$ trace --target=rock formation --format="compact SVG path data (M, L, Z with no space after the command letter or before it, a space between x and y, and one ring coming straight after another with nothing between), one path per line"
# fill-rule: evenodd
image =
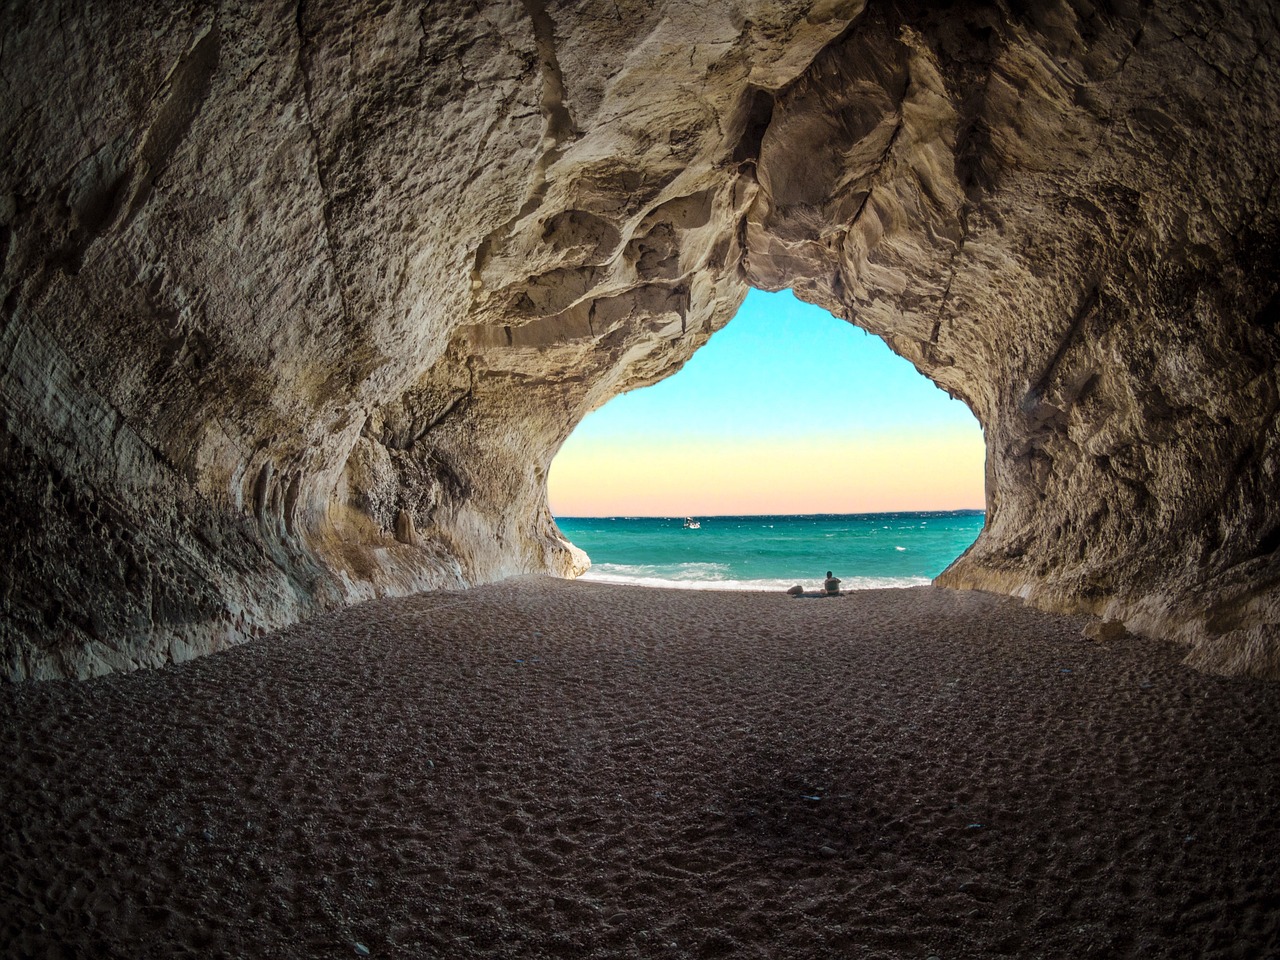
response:
M1261 0L1217 7L1157 0L973 0L949 4L847 0L552 0L115 4L17 1L0 12L0 450L0 659L9 678L81 675L183 659L367 596L473 584L532 570L571 574L583 563L547 513L544 479L556 450L583 415L619 392L670 375L731 316L749 287L786 288L875 333L975 412L987 432L988 518L982 537L939 582L1016 594L1045 607L1085 611L1190 645L1191 662L1211 670L1280 676L1280 441L1277 424L1280 59L1276 13Z

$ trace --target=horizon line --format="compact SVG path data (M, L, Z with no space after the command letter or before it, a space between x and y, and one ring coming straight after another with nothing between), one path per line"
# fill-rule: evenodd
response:
M552 514L553 519L665 519L700 518L710 519L776 517L827 517L850 516L883 516L912 513L950 513L967 512L986 513L985 506L977 507L935 508L839 512L772 513L676 514L653 514L637 513L588 515L590 514Z

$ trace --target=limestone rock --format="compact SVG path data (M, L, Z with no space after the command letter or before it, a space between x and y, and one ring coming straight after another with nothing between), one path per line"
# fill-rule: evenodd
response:
M417 537L416 530L412 515L408 511L401 509L397 515L395 523L395 539L402 544L417 545Z
M1192 645L1191 662L1208 669L1280 676L1280 462L1277 303L1280 50L1270 5L1246 0L1208 17L1192 3L890 4L829 0L383 2L85 4L9 4L0 16L0 133L6 158L0 180L0 659L9 678L88 674L166 662L217 649L340 603L542 571L574 576L588 561L558 532L545 504L546 470L576 422L615 394L673 373L734 313L748 286L785 287L874 333L976 412L987 438L988 521L978 542L938 582L1010 593L1047 607L1090 612Z

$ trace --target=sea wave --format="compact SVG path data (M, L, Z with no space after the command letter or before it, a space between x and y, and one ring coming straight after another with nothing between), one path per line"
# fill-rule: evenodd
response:
M709 563L697 563L670 565L628 565L597 564L579 578L586 581L658 588L781 592L799 583L809 590L817 590L818 586L794 578L732 579L724 575L728 573L728 565ZM905 588L926 585L931 582L928 577L847 577L842 579L842 590Z
M594 564L589 572L596 579L610 578L637 579L648 579L655 578L694 582L725 580L730 570L729 564L710 562L684 562L665 564L628 564L600 563Z

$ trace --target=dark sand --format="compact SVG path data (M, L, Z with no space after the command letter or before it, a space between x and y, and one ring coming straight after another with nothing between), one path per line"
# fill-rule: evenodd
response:
M802 602L780 595L668 591L525 579L471 591L368 604L243 647L170 669L94 680L1 687L4 831L0 859L0 943L6 956L484 957L791 958L848 957L1265 957L1280 951L1280 685L1203 676L1180 665L1180 649L1135 638L1100 646L1080 637L1083 620L1037 614L1010 600L924 588Z

